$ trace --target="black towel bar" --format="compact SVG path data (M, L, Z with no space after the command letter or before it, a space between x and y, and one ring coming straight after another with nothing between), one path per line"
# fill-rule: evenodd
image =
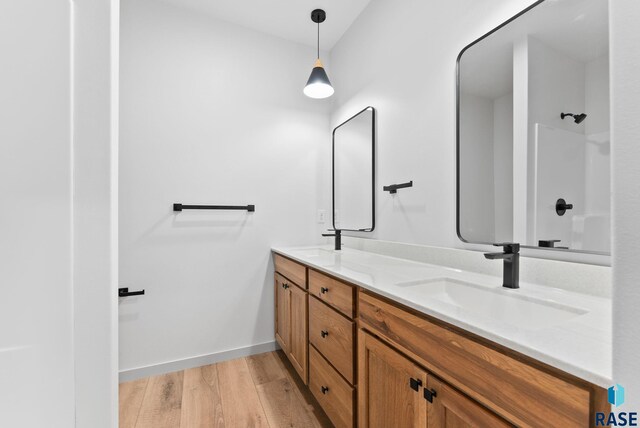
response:
M389 191L391 195L392 194L396 194L398 189L412 187L413 185L413 181L408 181L410 182L399 184L395 184L383 187L383 191Z
M179 212L185 210L245 210L249 212L255 212L255 205L238 206L222 205L185 205L178 203L173 203L173 211Z
M129 291L129 288L125 287L118 289L118 296L121 297L136 296L145 294L145 290L135 291Z

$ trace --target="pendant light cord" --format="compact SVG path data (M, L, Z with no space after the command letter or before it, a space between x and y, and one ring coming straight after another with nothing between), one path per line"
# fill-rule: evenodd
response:
M320 27L320 23L318 21L317 26L317 59L321 58L320 57L319 54L319 36L320 32L319 27Z

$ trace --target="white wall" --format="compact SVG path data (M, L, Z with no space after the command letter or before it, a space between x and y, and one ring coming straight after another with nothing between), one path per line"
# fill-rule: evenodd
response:
M569 117L561 120L560 112L583 113L585 106L585 76L586 70L585 63L573 59L561 52L531 36L528 37L529 95L528 93L530 127L534 128L535 123L540 123L573 132L579 132L583 134L587 120L578 125ZM530 142L532 146L534 129L530 129Z
M455 237L454 174L454 65L456 53L462 45L527 6L531 2L519 1L451 2L433 3L413 1L402 4L373 0L332 52L333 73L332 81L336 87L336 109L331 124L337 124L360 106L371 105L379 107L380 186L388 180L415 179L416 186L399 195L394 204L388 195L378 205L380 223L377 235L383 239L392 230L398 230L393 240L451 246L460 246ZM640 194L638 190L640 154L640 75L640 33L636 30L640 17L640 3L635 0L610 0L612 104L613 248L614 300L614 379L627 388L627 402L621 410L635 411L640 405L640 341L640 325L637 321L640 293L638 282L640 275ZM319 203L327 206L327 187ZM537 250L537 255L552 255ZM452 64L450 70L440 64Z
M75 364L76 412L75 427L105 428L118 426L117 294L118 208L117 200L118 136L118 56L119 0L84 0L74 3L74 126L73 181L74 209L73 248L74 252L73 275L74 286Z
M493 160L494 180L494 194L495 242L507 242L513 240L513 132L513 92L494 100L493 104L494 118L493 126L494 132Z
M373 0L332 52L333 67L327 67L336 87L335 110L331 124L336 125L369 103L379 108L379 187L386 183L414 179L415 188L402 191L394 198L380 192L378 237L384 238L392 230L400 231L397 240L461 247L454 233L454 158L454 63L456 54L463 45L525 7L529 2L503 0L431 4L415 0L402 4ZM640 193L636 187L639 181L640 136L640 80L637 71L640 67L640 34L636 31L640 16L640 4L634 0L611 0L612 135L614 226L613 231L614 309L614 378L628 389L626 409L635 410L640 402L640 368L638 364L640 327L637 321L637 309L640 305L640 265L636 262L640 256ZM156 335L164 326L162 317L172 319L188 308L188 294L170 294L170 285L178 284L188 292L195 288L176 276L174 284L154 272L169 273L161 264L151 265L152 254L160 261L180 262L180 275L187 275L198 260L186 265L185 260L200 259L197 268L212 262L221 251L213 247L213 235L206 226L212 224L208 216L203 217L202 228L180 227L165 207L174 197L201 196L197 190L186 196L183 188L172 192L162 185L161 167L176 176L184 171L172 171L173 165L152 166L142 156L141 170L153 172L148 186L136 185L126 191L126 213L140 219L128 218L131 236L122 247L138 254L127 271L139 271L136 277L130 276L131 285L147 287L149 295L132 303L122 303L131 309L122 312L125 329L132 325L145 326L145 333ZM128 130L130 144L143 144L142 154L165 150L171 125L161 123L169 114L153 119L142 109L127 127L142 126L145 132ZM131 61L162 54L153 51L153 35L163 47L177 34L165 15L162 21L170 32L165 36L148 28L149 21L158 20L157 13L150 14L147 22L138 10L135 29L131 22L124 26L130 37L142 38L137 48L125 56ZM327 144L319 153L323 162L315 177L319 206L330 209L330 151ZM313 242L306 230L312 228L296 212L291 217L301 222L302 235L291 234L291 229L277 222L271 235L291 244ZM282 184L305 176L306 150L295 151L305 163L295 171L285 170L289 160L275 160ZM143 66L137 62L126 69L136 73L128 87L167 71ZM188 127L175 130L172 135L185 131L187 137L179 139L190 160L205 146L189 142L198 130ZM147 313L154 306L146 300L159 293L172 303L162 316ZM156 109L151 102L167 95L154 93L150 87L145 92L132 97L145 107ZM138 200L145 192L158 195L153 210ZM191 176L195 184L198 176L209 177L212 169L202 165ZM256 278L257 292L271 285L268 278ZM260 251L261 269L266 271L267 245ZM162 125L152 142L148 142L151 125ZM211 299L211 292L203 284L199 298ZM197 309L193 318L206 328L201 312ZM164 331L173 339L180 326ZM280 188L277 201L283 205L285 190ZM281 145L294 151L297 147L287 140ZM202 25L183 31L203 33ZM199 247L181 255L188 244ZM305 198L301 185L295 196ZM220 239L229 240L233 237L220 232ZM128 174L134 176L134 165L128 165ZM228 271L222 268L224 280L229 278ZM187 18L172 11L179 21ZM150 98L149 103L142 103L145 93ZM200 276L217 274L211 269ZM199 331L184 333L202 337ZM206 31L218 31L211 24ZM208 344L212 341L206 336L202 341ZM231 301L220 293L224 303ZM247 202L242 191L240 202ZM248 261L256 260L252 251ZM185 46L184 40L173 49ZM290 64L282 72L292 71ZM136 103L128 111L135 112Z
M513 94L509 93L495 98L489 98L462 92L460 102L460 113L465 119L460 125L460 139L462 147L460 162L461 177L460 194L460 230L464 239L474 242L509 242L513 240Z
M455 72L456 56L465 45L527 6L531 2L499 0L482 1L428 2L412 0L399 3L380 0L372 0L331 52L332 71L331 78L336 90L331 125L335 126L368 104L378 108L377 226L374 232L361 236L398 241L453 247L464 246L455 235ZM394 197L382 191L382 185L414 180L414 188L400 189ZM318 204L330 210L330 182L325 179ZM330 151L323 154L324 163L320 172L323 177L330 176Z
M377 226L375 232L355 235L369 238L452 247L460 247L484 251L488 247L463 243L455 236L455 64L458 53L466 45L530 5L530 1L493 0L478 2L467 0L434 3L412 0L398 3L373 0L347 31L331 52L332 68L330 75L335 88L331 125L335 126L366 105L374 105L378 110ZM606 256L523 249L522 254L526 256L607 264L610 259ZM319 189L318 204L320 208L331 209L330 174L330 152L327 148L319 173L323 185ZM414 180L414 188L401 190L394 196L382 191L382 185ZM521 82L514 81L514 116L521 115ZM520 228L527 220L522 216L514 216L514 230ZM514 188L514 205L518 206L522 201L515 198L527 194ZM514 134L529 127L514 120ZM526 167L518 164L513 167L514 171L526 171ZM514 67L518 62L518 51L514 49ZM522 154L514 152L514 160Z
M531 218L527 211L528 199L528 176L530 172L530 166L528 161L529 149L529 122L528 118L529 112L528 96L529 90L529 48L528 37L524 36L514 43L513 52L513 182L513 236L514 242L526 242L527 236L527 228Z
M120 286L147 290L145 297L120 299L120 370L131 369L273 342L273 272L269 247L277 244L300 245L318 242L316 218L317 160L321 144L330 148L329 101L310 100L301 93L315 58L315 49L299 45L151 0L135 0L122 3L120 191ZM171 211L173 202L200 204L256 204L256 212L188 211L176 214Z
M640 182L640 102L640 49L640 33L637 29L640 18L640 3L635 0L610 0L611 46L611 72L613 213L613 277L614 281L613 300L613 370L614 380L626 387L626 404L619 410L636 411L640 408L640 366L639 362L640 348L640 324L638 320L638 309L640 305L640 262L640 192L637 187Z
M460 140L465 150L461 152L460 164L461 168L461 176L460 201L461 205L460 230L464 238L472 241L489 242L494 242L495 234L494 167L494 100L474 95L463 93L460 100L460 109L461 115L469 119L460 125Z
M586 63L585 68L585 111L588 115L588 119L584 122L586 135L601 133L610 130L610 108L609 73L609 55L606 55Z

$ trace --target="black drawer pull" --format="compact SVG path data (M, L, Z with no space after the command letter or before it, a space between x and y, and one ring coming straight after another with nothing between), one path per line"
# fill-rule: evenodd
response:
M323 338L327 338L325 337L328 336L329 332L328 334L328 331L324 330L321 331L321 335Z
M329 388L325 386L321 386L321 391L324 395L325 394L329 391Z
M328 293L329 289L325 287L321 287L321 294L325 294Z

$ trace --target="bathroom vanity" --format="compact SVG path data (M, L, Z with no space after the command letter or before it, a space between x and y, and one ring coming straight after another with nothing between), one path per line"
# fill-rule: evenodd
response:
M502 289L498 277L422 263L346 248L341 251L315 247L291 249L273 248L275 269L276 339L304 382L337 427L378 427L547 426L578 427L594 426L594 412L607 410L606 388L610 383L610 331L606 327L610 313L608 299L524 283L519 290Z

